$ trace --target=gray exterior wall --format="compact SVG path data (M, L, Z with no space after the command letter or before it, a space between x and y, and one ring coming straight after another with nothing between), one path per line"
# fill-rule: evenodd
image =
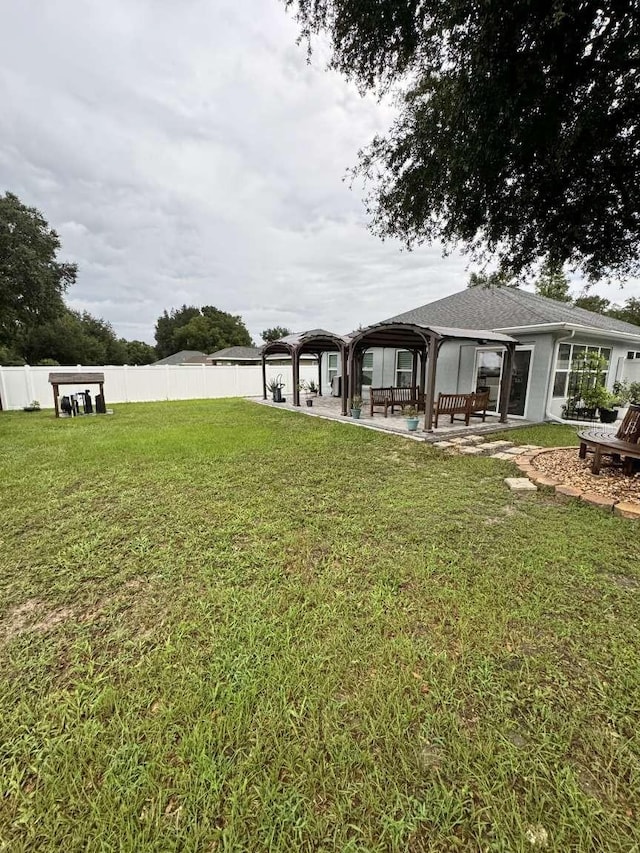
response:
M525 415L525 419L533 421L543 421L550 413L559 418L565 399L551 397L558 346L559 342L603 346L611 348L612 353L607 384L610 389L615 381L619 359L625 357L627 350L634 347L599 335L577 335L570 339L566 333L552 333L519 335L515 332L519 347L532 349ZM463 342L447 341L442 346L439 354L436 378L436 393L458 392L465 393L474 390L476 354L480 347L474 342ZM396 349L370 349L373 354L373 387L396 385ZM328 360L325 354L323 358L323 388L328 389ZM363 390L363 398L368 398L366 386Z

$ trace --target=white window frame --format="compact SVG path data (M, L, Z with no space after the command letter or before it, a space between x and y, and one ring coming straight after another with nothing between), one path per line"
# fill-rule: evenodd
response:
M394 384L397 387L410 387L413 374L413 360L410 368L401 368L398 366L399 360L400 353L408 353L413 358L413 354L410 350L402 349L397 349L395 359ZM406 386L402 386L397 377L401 374L409 373L409 380Z
M373 351L364 351L362 358L362 386L368 388L373 384ZM371 374L371 381L366 383L365 379L365 373ZM365 365L365 359L368 365L369 366Z
M338 358L339 354L336 352L328 352L327 355L327 368L328 382L330 386L334 376L338 375L339 371L339 365ZM335 368L332 364L332 359L335 359Z
M586 352L592 351L597 349L598 355L601 355L603 348L609 350L609 358L607 367L604 378L604 386L608 387L613 357L613 345L602 345L577 341L565 341L558 341L555 356L554 367L551 379L550 388L550 394L551 400L568 400L568 383L572 365L575 358L575 347L584 347ZM558 368L560 348L563 344L570 347L569 362L568 368ZM563 389L564 394L556 394L555 389L556 377L558 373L564 373L565 377Z

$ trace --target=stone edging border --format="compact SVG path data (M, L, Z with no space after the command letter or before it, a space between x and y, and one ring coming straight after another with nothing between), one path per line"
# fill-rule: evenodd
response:
M593 492L584 491L574 486L563 484L561 480L544 474L533 467L532 463L535 458L541 455L559 450L572 449L577 451L577 447L557 447L540 449L524 453L513 460L523 474L538 486L554 488L557 496L565 499L569 498L578 499L585 503L624 518L640 520L640 503L629 501L616 501Z

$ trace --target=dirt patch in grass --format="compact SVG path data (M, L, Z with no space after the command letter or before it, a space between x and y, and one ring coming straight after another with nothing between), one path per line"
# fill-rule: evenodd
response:
M27 632L40 633L45 633L65 621L71 618L74 614L73 608L68 607L48 608L43 600L36 598L30 598L10 610L4 617L0 626L0 640L7 642Z

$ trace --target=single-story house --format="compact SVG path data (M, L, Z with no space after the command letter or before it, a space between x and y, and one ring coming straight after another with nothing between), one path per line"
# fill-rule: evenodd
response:
M509 401L509 416L535 421L561 419L563 406L567 400L570 367L574 358L586 350L600 354L606 360L606 386L611 389L615 381L623 378L640 379L640 327L517 288L491 288L473 287L398 315L382 322L409 323L463 329L485 329L511 336L517 340ZM480 387L490 390L490 408L496 411L500 395L505 348L494 344L481 345L476 341L446 340L442 346L437 360L436 393L470 392ZM411 384L413 355L408 350L373 348L364 353L362 365L363 394L366 398L368 387L403 386ZM327 352L323 360L323 383L330 385L332 378L341 373L340 352Z
M251 365L255 366L261 364L262 347L238 346L234 346L222 349L208 356L208 363L214 365ZM291 357L272 357L269 357L269 364L276 365L291 365ZM302 354L300 358L301 363L315 363L315 357L307 354Z

